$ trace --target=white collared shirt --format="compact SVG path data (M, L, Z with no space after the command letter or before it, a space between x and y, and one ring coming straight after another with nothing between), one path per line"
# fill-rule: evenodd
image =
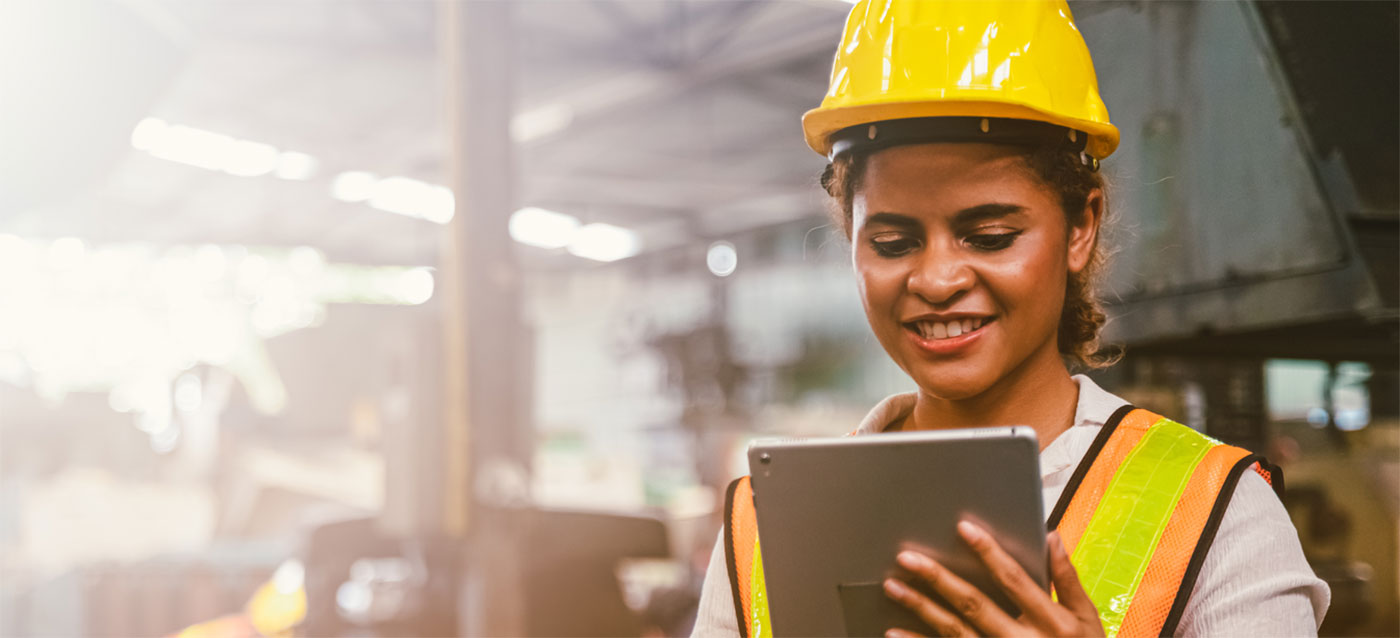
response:
M1304 558L1297 534L1285 509L1267 482L1254 471L1242 474L1175 633L1176 636L1232 636L1237 635L1314 636L1330 601L1330 589L1316 577ZM1105 391L1085 376L1075 375L1080 390L1073 425L1041 451L1042 495L1047 515L1052 510L1072 474L1107 420L1127 401ZM722 532L711 555L692 637L705 638L739 635L739 630L729 585ZM857 429L857 434L877 433L911 413L917 397L915 393L892 395L873 408Z

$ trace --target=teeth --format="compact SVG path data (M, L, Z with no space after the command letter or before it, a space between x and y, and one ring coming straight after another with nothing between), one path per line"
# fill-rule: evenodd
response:
M980 318L943 322L934 322L924 321L918 322L914 325L923 339L942 339L960 336L978 329L983 325L985 320Z

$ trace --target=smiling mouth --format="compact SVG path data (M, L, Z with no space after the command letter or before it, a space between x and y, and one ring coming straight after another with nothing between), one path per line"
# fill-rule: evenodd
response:
M976 331L995 321L995 317L983 317L958 320L942 321L920 321L904 323L904 326L925 340L934 341L959 337Z

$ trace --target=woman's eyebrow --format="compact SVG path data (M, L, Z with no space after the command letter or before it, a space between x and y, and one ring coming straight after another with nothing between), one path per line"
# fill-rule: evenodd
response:
M953 217L953 223L959 225L968 225L1003 218L1024 212L1026 208L1018 205L1001 203L989 203L975 206L958 211Z
M920 221L914 217L897 213L889 212L879 212L869 215L866 219L864 225L881 225L899 227L917 227L921 226Z
M953 214L951 223L957 226L965 226L1015 215L1020 214L1026 211L1025 207L1013 204L999 203L987 203L960 210ZM893 212L878 212L868 216L865 221L864 226L879 225L906 228L917 228L923 225L917 217Z

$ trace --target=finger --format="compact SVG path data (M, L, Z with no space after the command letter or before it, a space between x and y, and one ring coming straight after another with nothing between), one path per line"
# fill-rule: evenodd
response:
M987 567L993 578L1033 624L1042 627L1053 627L1062 613L1055 602L998 543L983 529L967 520L958 524L959 533Z
M946 601L951 610L967 623L984 634L1003 635L1015 632L1018 627L1016 621L1006 614L981 591L927 556L915 551L903 551L896 557L899 564L910 571L933 587L934 591Z
M1064 547L1058 531L1050 533L1046 540L1049 545L1051 576L1060 603L1088 626L1098 627L1102 633L1102 624L1096 607L1084 589L1076 570Z
M957 616L898 579L889 578L884 581L884 590L889 597L912 611L940 636L976 636L975 632ZM890 632L903 632L907 635L908 631L900 629L891 629ZM891 634L887 632L887 637Z
M891 628L885 632L885 638L924 638L922 634L918 634L907 630L896 628Z

